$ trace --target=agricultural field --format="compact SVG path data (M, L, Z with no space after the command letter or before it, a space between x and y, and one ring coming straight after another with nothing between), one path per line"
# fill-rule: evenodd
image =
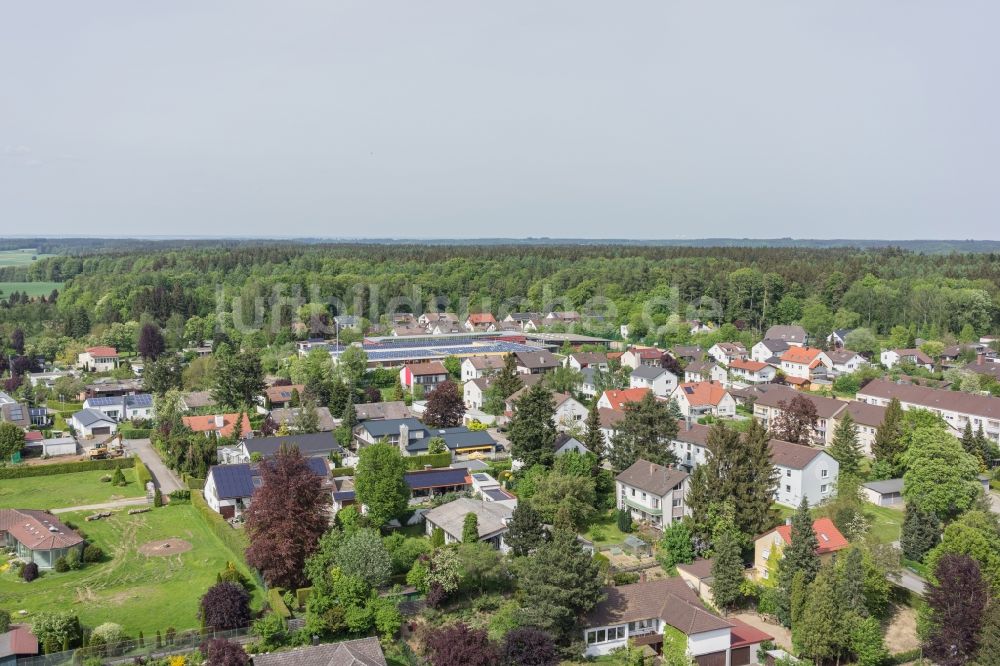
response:
M56 255L46 254L37 254L35 249L31 248L25 248L14 250L0 250L0 267L15 266L23 266L31 264L34 261L50 257Z
M63 283L55 282L39 282L0 282L0 297L6 297L15 292L20 292L27 293L29 297L48 296L54 289L62 291Z
M92 627L105 622L119 623L134 637L140 630L148 638L171 627L181 630L198 628L198 601L202 592L215 583L217 573L224 569L228 561L236 561L246 575L250 573L212 532L193 506L180 503L131 516L124 510L117 511L112 517L92 522L85 522L86 513L64 514L59 518L74 525L106 552L106 561L87 565L81 570L59 573L47 570L36 582L24 583L9 570L0 574L0 595L6 608L15 613L24 610L28 613L17 618L29 622L33 613L52 610L70 611L78 615L84 624ZM260 589L254 589L254 605L258 607L262 596ZM168 542L171 548L162 548L164 542Z
M0 480L0 508L38 509L43 510L92 505L130 497L139 497L145 494L144 488L137 482L134 468L124 468L123 473L127 482L125 486L115 486L108 482L101 481L102 476L113 476L114 470L94 470L54 475Z

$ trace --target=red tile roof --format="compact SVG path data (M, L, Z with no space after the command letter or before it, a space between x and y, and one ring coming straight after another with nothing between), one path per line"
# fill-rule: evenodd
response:
M0 532L6 532L13 536L16 540L32 550L47 550L65 548L79 544L83 541L79 534L60 522L57 517L45 511L14 509L0 509Z
M781 361L799 364L805 364L814 367L820 362L818 356L824 352L817 348L791 346L780 357Z
M116 348L108 346L97 346L88 348L85 350L93 357L117 357L118 355Z
M683 383L678 385L677 389L678 394L683 394L689 405L695 406L700 405L710 405L717 406L729 392L719 383L708 381L710 382L699 382Z
M223 423L220 428L216 423L216 415L188 416L182 417L183 423L194 432L216 432L222 436L227 437L232 435L236 425L236 420L241 415L234 413L230 414L222 414ZM248 416L244 414L242 425L240 432L241 437L248 435L252 430Z
M824 517L813 521L813 530L816 535L818 543L816 553L820 555L841 550L848 547L849 543L829 518ZM774 528L786 544L791 544L791 526L787 524Z
M423 376L446 375L449 373L441 362L433 361L434 362L406 364L406 368L415 376Z
M626 404L640 402L651 389L647 388L633 388L635 389L615 390L606 390L602 396L606 396L613 409L623 409Z
M746 371L754 373L758 372L768 367L768 364L761 362L751 360L735 359L730 364L730 368L746 370Z
M286 385L284 386L274 386L268 387L265 391L268 401L272 403L282 403L290 401L293 391L297 391L301 399L304 389L304 385Z
M768 640L773 641L774 637L761 630L754 627L734 617L729 617L728 620L732 626L730 631L731 641L731 648L738 648L760 643Z
M494 317L491 313L473 313L468 315L468 321L473 324L497 323Z

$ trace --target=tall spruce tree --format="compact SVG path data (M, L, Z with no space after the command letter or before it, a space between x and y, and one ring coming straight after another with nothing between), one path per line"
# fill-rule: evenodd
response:
M866 603L864 585L865 572L863 555L859 547L855 546L848 551L847 556L838 561L835 581L837 602L842 611L854 613L859 617L867 617L869 613Z
M709 432L707 444L708 453L706 462L697 468L692 477L687 503L691 509L697 535L703 540L711 537L713 509L728 501L734 508L734 527L741 535L748 537L760 534L774 523L772 504L778 478L770 459L769 438L766 429L754 419L745 433L741 433L720 423L715 424Z
M784 547L783 556L779 563L778 570L778 617L788 627L791 621L791 591L793 579L797 573L802 572L806 584L811 583L820 567L820 561L816 551L818 547L818 541L812 526L813 521L807 501L803 498L798 509L791 519L791 543Z
M555 410L552 392L540 383L528 388L517 401L515 411L508 428L508 437L511 444L511 453L514 458L524 463L525 469L540 464L550 467L554 459L554 451L552 447L556 434L554 415Z
M668 465L676 462L676 457L669 447L670 442L676 437L678 430L677 420L670 414L667 404L657 399L650 390L639 402L626 404L624 416L618 424L609 459L613 468L618 471L626 469L640 459L663 465Z
M714 545L714 558L711 570L713 581L712 591L714 603L721 608L729 610L734 607L741 596L741 587L744 581L744 567L741 554L741 538L734 525L730 525L720 531Z
M587 449L596 455L599 462L604 460L606 453L605 440L601 428L599 410L596 399L589 410L585 424L586 430L583 442Z
M508 526L508 531L504 538L515 556L525 556L539 547L546 541L547 533L540 516L531 505L530 501L520 501L512 513L511 520Z
M933 547L939 543L942 532L942 525L936 514L924 511L912 503L907 503L902 527L901 540L901 546L904 556L908 559L915 561L923 561L924 557Z
M875 438L872 445L872 453L877 463L881 463L887 465L895 477L901 470L900 457L904 448L902 427L903 415L901 404L897 398L893 398L886 408L882 424L877 428Z
M972 428L971 421L967 421L960 441L964 449L968 454L978 458L980 454L980 448L974 432Z
M808 588L807 598L798 621L793 628L793 640L804 656L810 657L817 663L838 658L843 654L850 641L850 634L843 610L839 606L834 587L835 575L831 566L822 569Z
M508 354L504 360L504 366L498 374L493 385L495 387L497 394L505 400L519 390L523 385L517 370L516 357L512 354Z
M839 474L842 476L846 475L857 476L859 472L862 455L858 439L858 432L856 423L848 411L835 428L833 441L829 450L830 455L839 462Z

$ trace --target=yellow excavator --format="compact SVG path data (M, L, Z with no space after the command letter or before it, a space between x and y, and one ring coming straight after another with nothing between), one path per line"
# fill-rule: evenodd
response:
M124 455L124 449L122 443L122 438L120 434L114 434L88 451L89 460L95 460L120 457Z

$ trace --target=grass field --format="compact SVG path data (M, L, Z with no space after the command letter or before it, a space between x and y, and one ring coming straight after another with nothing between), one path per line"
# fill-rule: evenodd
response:
M137 483L134 468L122 469L128 484L122 488L100 481L102 476L114 474L113 470L96 470L63 474L3 480L0 484L0 508L43 509L41 510L97 504L128 497L138 497L145 494L144 489Z
M24 266L33 263L33 261L55 256L50 254L36 254L35 249L31 248L26 249L10 250L0 250L0 267L13 266Z
M904 513L901 508L881 507L873 505L865 505L864 512L871 524L871 534L878 543L887 544L899 540ZM772 506L777 510L781 523L793 516L796 511L791 508L776 504ZM813 515L818 513L814 508Z
M620 531L617 526L617 521L613 510L596 519L590 526L584 536L589 540L599 547L622 543L628 535Z
M53 289L63 290L63 283L53 282L0 282L0 296L5 297L14 292L22 292L27 293L29 297L49 296Z
M30 622L32 613L48 610L70 611L77 614L85 625L92 627L107 621L119 623L133 636L142 630L147 640L170 626L180 630L200 627L197 617L198 601L202 593L216 581L216 575L231 561L238 561L210 530L195 508L188 504L177 504L131 516L122 510L109 519L86 523L83 513L61 515L63 521L71 521L111 557L106 562L86 565L82 570L63 573L45 572L41 578L31 583L23 583L9 571L0 575L0 598L5 608L14 611L29 610L25 621ZM137 549L145 543L174 537L188 541L193 546L189 551L164 557L143 555ZM260 590L254 590L254 604L258 607L262 596Z

